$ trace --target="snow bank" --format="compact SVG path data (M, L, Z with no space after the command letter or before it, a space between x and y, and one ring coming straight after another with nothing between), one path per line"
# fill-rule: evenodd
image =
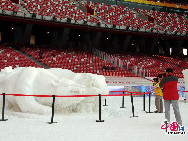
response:
M184 70L182 72L184 76L185 86L185 91L188 91L188 69ZM187 92L185 93L186 97L186 101L188 101L187 99L188 97L188 93Z
M132 116L132 111L131 98L128 96L125 97L125 104L126 108L120 108L122 100L122 97L119 96L115 97L107 97L107 106L102 106L102 115L101 119L105 121L101 123L95 121L98 120L98 114L85 114L81 113L63 114L55 114L54 118L54 122L58 122L55 124L45 124L51 120L51 115L39 115L27 113L13 112L10 110L5 110L5 118L9 120L5 122L0 122L0 140L3 141L69 141L187 141L188 135L188 109L187 111L188 103L182 102L183 98L180 97L179 106L182 118L185 134L183 135L177 134L175 135L167 134L165 130L161 130L165 116L165 113L152 113L148 114L142 110L143 106L143 97L134 97L134 101L135 115L139 117L131 118L129 117ZM155 97L151 97L151 111L155 111ZM172 109L171 112L171 121L175 122L176 120ZM148 111L148 98L146 98L146 111ZM170 131L170 126L167 130Z
M13 94L39 95L94 95L101 94L108 95L108 89L105 80L104 76L100 76L95 74L83 73L75 73L69 70L63 69L58 68L48 69L29 67L23 67L12 69L12 67L4 68L0 73L0 93ZM26 112L30 113L43 114L51 113L52 98L42 97L30 97L26 96L20 97L10 96L6 96L7 101L6 108L13 108L19 111ZM56 98L55 105L55 109L60 111L67 112L89 112L96 111L98 106L98 97L92 97L88 98L82 97L72 97L70 98L60 97Z

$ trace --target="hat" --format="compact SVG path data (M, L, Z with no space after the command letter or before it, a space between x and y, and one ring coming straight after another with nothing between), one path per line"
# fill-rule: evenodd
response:
M168 72L173 73L173 69L172 68L168 68L167 67L166 72L170 73Z
M162 74L160 74L156 77L162 78Z

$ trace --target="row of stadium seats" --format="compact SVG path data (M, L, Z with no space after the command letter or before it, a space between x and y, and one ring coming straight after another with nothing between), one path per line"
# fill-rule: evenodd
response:
M109 76L126 76L135 77L136 75L131 72L126 70L123 68L116 66L116 70L102 70L103 66L107 66L112 67L113 65L107 61L104 60L98 57L88 53L77 51L71 51L67 50L61 51L56 50L56 56L52 58L52 55L54 51L52 50L47 49L43 49L44 52L43 59L40 59L38 53L39 55L39 49L23 48L21 48L29 54L38 59L47 65L51 67L58 67L66 69L69 69L75 72L79 72L94 73L101 74ZM164 62L166 60L161 60L157 58L154 56L141 55L135 54L110 54L112 55L119 58L125 62L129 62L129 69L134 70L134 66L138 66L137 67L138 74L140 69L142 69L142 74L145 73L145 77L149 72L151 78L152 77L156 77L156 75L163 73L166 68L173 68L174 70L174 74L181 78L183 77L182 70L184 69L175 66L176 64L169 63L168 61Z
M0 45L0 69L4 69L6 67L12 66L13 68L20 67L27 67L31 66L36 67L40 67L40 66L31 60L27 58L23 55L16 51L12 48L5 45Z
M14 11L18 11L19 7L15 4L8 0L1 0L0 3L0 8L1 10Z
M68 69L78 73L91 73L103 75L108 76L131 77L137 77L140 75L136 75L130 71L126 70L123 68L114 65L115 70L109 69L104 71L103 66L109 66L111 68L113 64L98 57L88 53L78 50L71 51L69 50L56 50L43 48L42 47L38 48L29 47L27 48L20 46L21 49L35 58L39 60L48 66L52 68L59 68ZM150 77L155 77L159 74L164 73L164 70L169 67L174 69L174 74L180 78L183 78L182 68L188 68L187 58L180 58L167 57L156 55L151 56L135 54L125 54L111 53L111 55L120 58L124 62L129 63L128 69L135 70L134 66L138 66L137 67L138 74L141 68L142 74L146 76L149 71ZM28 66L37 67L42 67L37 64L15 50L4 45L0 45L0 69L3 69L5 67L12 66L13 68L18 67L30 67ZM41 49L44 52L41 60L39 56L39 52Z
M20 4L30 12L40 16L40 15L44 16L53 17L53 16L57 18L69 18L72 20L76 20L79 22L84 21L98 23L99 21L97 18L93 17L88 13L85 13L83 12L75 6L76 4L74 1L64 0L49 1L43 0L38 1L36 0L25 0Z
M128 26L130 30L139 28L139 30L145 31L145 29L149 29L150 32L152 27L154 31L157 30L164 32L164 29L158 26L153 23L148 22L150 21L145 21L145 20L137 16L133 11L126 7L113 5L101 3L88 1L80 1L80 3L84 6L88 5L96 11L96 16L100 17L101 19L107 23L112 25L113 24L121 28L122 29L126 29Z
M155 55L156 57L164 61L175 65L184 69L188 69L188 62L187 57L183 58L185 57L173 57L169 56L165 57L166 56Z
M186 15L180 15L176 14L150 10L138 9L132 10L126 7L95 2L87 1L80 1L74 2L76 1L60 0L53 1L39 0L22 0L21 5L31 14L25 14L19 9L17 5L8 0L2 0L0 3L0 14L1 10L5 10L5 13L11 15L11 13L16 12L17 16L21 16L32 17L32 14L35 14L37 19L46 20L54 20L58 22L68 22L69 18L71 23L78 24L85 24L85 22L90 26L96 26L101 25L101 27L113 28L114 26L118 29L136 31L147 32L151 32L165 34L163 33L181 35L185 36L188 32L188 23ZM90 6L95 11L95 15L91 15L90 13L86 13L79 9L76 5L80 4L85 7ZM156 20L157 24L153 23L154 22L147 21L141 18L136 15L135 11L139 12L147 16L151 16Z
M43 48L42 51L43 51L43 55L42 59L40 59L39 54L39 52L42 47L38 48L27 47L29 48L20 47L21 49L35 58L39 60L48 66L49 66L52 68L58 68L69 69L73 71L73 72L82 73L91 73L108 76L130 77L138 77L138 75L136 75L130 71L128 71L123 68L117 66L113 66L115 67L115 70L105 70L104 71L103 66L107 66L111 67L114 65L113 64L98 57L88 53L86 53L82 51L76 50L78 51L62 50L64 51L48 49ZM55 54L55 57L53 57L53 54Z
M181 68L176 66L178 65L177 62L171 63L165 60L161 60L157 58L154 56L143 55L135 54L125 54L111 53L111 55L112 55L119 58L126 64L129 63L128 64L128 69L135 70L135 66L137 66L137 68L138 74L141 69L143 75L144 72L146 77L148 72L150 75L150 77L155 77L159 74L164 73L164 70L168 68L173 68L174 72L174 74L180 78L183 78L182 70L184 70ZM127 66L125 65L125 66L126 68ZM187 63L186 61L186 63L185 66ZM145 73L144 71L145 69Z
M179 15L175 13L171 13L156 11L141 9L139 9L135 8L135 11L139 12L147 16L149 16L153 17L156 21L158 25L160 25L166 29L171 31L172 32L183 33L185 35L187 32L188 34L188 25L187 16L185 14L181 15Z

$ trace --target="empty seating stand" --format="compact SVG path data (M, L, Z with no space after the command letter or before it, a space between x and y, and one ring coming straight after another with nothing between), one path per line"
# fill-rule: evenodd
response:
M35 58L52 68L60 68L67 69L71 70L76 73L90 73L102 75L107 76L132 77L139 77L136 74L117 66L115 66L111 63L89 53L77 49L73 51L67 49L61 50L57 50L54 48L49 48L43 47L35 48L30 46L26 47L19 46L21 49ZM134 70L134 66L137 66L137 71L141 70L139 69L145 70L145 77L149 71L151 77L155 77L159 74L164 73L164 70L168 68L174 68L174 74L180 78L183 78L182 70L187 67L187 58L175 57L177 58L160 56L156 55L152 56L137 54L125 54L111 53L111 55L119 58L124 62L128 63L128 69ZM23 55L13 49L13 48L2 45L0 45L0 58L1 70L5 67L12 66L13 68L18 67L30 67L28 66L36 67L40 67L39 65L27 58ZM115 67L115 70L110 69L104 71L103 66ZM43 51L43 56L40 60L39 53L40 49Z
M79 23L77 24L82 24L85 22L83 21L95 23L95 26L99 21L99 20L88 13L85 13L83 12L75 6L76 4L74 1L64 0L47 1L45 0L25 0L20 4L22 4L24 8L26 8L29 12L34 13L38 16L35 16L40 19L43 17L43 19L49 20L53 20L53 17L55 17L57 21L67 22L67 18L71 19L71 23L75 23L76 20Z
M169 56L165 56L155 55L155 56L164 61L175 65L184 69L188 69L188 61L187 57L180 56L182 57L178 56L173 57Z
M48 66L49 66L52 68L60 68L67 69L71 70L76 73L90 73L102 75L106 76L110 76L129 77L137 77L137 75L136 75L130 71L126 70L123 68L116 66L115 66L111 63L100 58L89 53L84 52L80 50L75 50L73 51L65 49L63 50L56 50L52 48L51 49L47 49L42 47L37 48L27 47L28 48L22 47L21 49L25 51L27 53L31 55L35 58L39 60ZM115 68L115 70L105 70L104 71L103 66L107 66L111 67L114 66ZM39 52L42 48L43 53L43 57L41 60L39 57ZM53 57L53 54L55 54L55 57Z
M4 14L11 15L14 13L12 12L19 12L19 8L16 4L11 2L12 1L6 0L1 0L0 3L0 14Z
M161 25L163 28L170 32L169 33L169 34L184 35L186 35L188 32L188 21L186 20L188 17L188 16L184 14L180 15L179 15L175 13L171 13L156 11L142 9L138 9L136 8L135 10L147 16L149 16L149 15L155 19L158 25Z
M26 15L19 9L17 5L8 0L2 0L0 3L0 13L11 15L20 16L30 18L32 18L35 14L37 19L44 20L59 22L69 22L73 24L86 24L90 26L97 26L99 25L104 28L114 28L124 30L136 31L145 32L152 32L160 34L164 34L165 33L174 35L186 36L188 32L188 26L187 15L180 15L173 13L171 13L156 11L140 9L135 9L136 11L141 13L147 16L150 16L155 19L156 23L142 19L136 15L135 11L123 6L111 5L97 2L85 1L53 0L55 1L49 0L22 0L21 5L28 11ZM93 15L84 12L77 7L78 3L85 7L88 5L95 11Z
M121 29L127 29L127 27L131 30L146 31L148 28L150 32L152 28L157 31L164 31L163 28L160 27L156 25L137 16L133 11L126 7L114 5L107 4L95 2L87 1L80 1L80 3L84 6L88 5L93 8L96 12L95 11L95 15L104 21L104 23L102 23L102 27L106 23L110 25L116 25L116 28Z
M177 64L179 63L175 61L173 62L175 63L169 63L168 61L159 59L160 58L156 58L156 56L152 56L137 54L125 54L111 53L111 55L112 55L119 58L126 64L128 63L128 69L134 70L135 68L133 67L137 66L137 67L138 74L141 69L143 75L144 72L146 77L148 72L150 77L155 77L159 74L165 73L164 72L164 70L168 68L172 68L174 70L174 74L180 78L183 78L183 76L182 72L183 68L180 68L181 63ZM183 61L180 61L181 59L177 59L179 60L179 62L182 62L182 66L184 63L184 65L188 64ZM127 67L126 65L125 67ZM143 71L144 70L146 71Z
M20 67L30 67L28 66L37 67L42 67L40 66L28 58L18 52L12 48L5 45L0 45L0 69L4 69L6 67L12 66L13 68Z

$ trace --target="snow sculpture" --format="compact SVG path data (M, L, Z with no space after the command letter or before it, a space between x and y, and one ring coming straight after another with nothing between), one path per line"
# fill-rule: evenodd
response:
M93 95L102 94L107 95L108 91L104 76L100 76L95 74L83 73L75 73L69 70L63 69L58 68L48 69L29 67L23 67L12 69L12 67L8 67L0 71L0 93L15 94L40 95ZM21 97L10 96L6 96L7 102L7 108L18 107L20 111L24 112L40 114L44 114L51 113L52 98L44 97L21 96ZM97 107L98 103L98 97L89 97L91 98L85 97L60 97L56 98L55 105L56 110L76 112L82 112L83 110L90 111L95 111ZM3 101L0 99L1 103Z
M185 86L185 91L188 91L188 69L184 70L182 72L184 76ZM186 99L186 103L188 100L187 101L188 98L188 93L187 92L185 93Z

